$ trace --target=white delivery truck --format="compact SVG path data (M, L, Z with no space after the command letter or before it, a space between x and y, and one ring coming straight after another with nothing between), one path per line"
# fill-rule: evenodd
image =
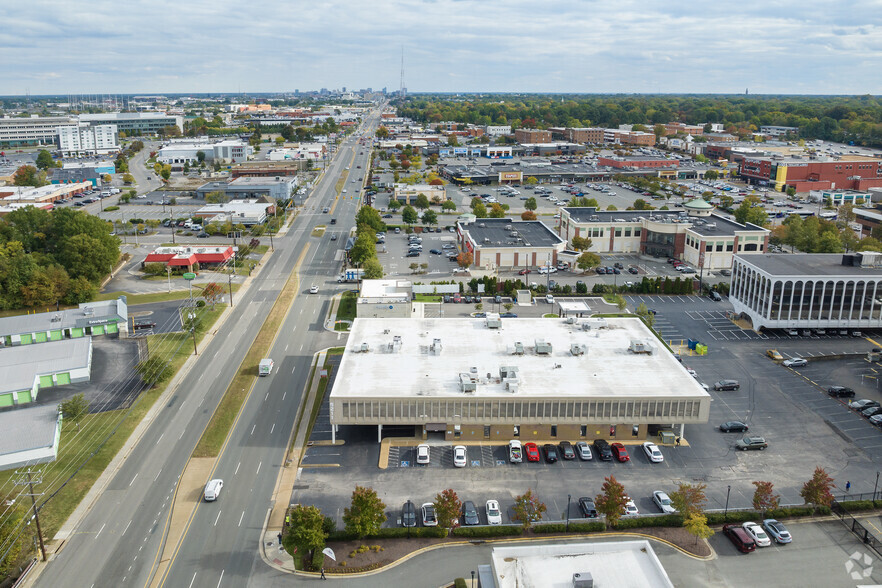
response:
M259 376L266 376L271 374L274 366L274 363L272 359L267 358L261 360L259 364Z

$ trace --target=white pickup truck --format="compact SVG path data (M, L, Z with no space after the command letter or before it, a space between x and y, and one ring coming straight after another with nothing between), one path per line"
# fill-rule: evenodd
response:
M521 463L523 458L522 447L520 441L514 440L509 441L509 459L511 463Z

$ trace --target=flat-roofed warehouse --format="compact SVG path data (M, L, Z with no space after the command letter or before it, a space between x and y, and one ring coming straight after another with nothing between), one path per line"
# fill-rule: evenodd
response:
M595 439L638 440L667 429L683 436L683 424L707 423L711 397L638 318L579 319L524 318L504 319L489 315L487 319L459 318L356 318L330 396L330 421L335 435L338 425L370 425L378 427L378 439L382 438L383 425L413 425L416 436L440 432L446 440L590 440Z

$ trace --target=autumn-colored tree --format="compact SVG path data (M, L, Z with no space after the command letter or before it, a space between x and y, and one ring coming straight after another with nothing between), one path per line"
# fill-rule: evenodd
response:
M524 529L528 528L535 522L542 520L544 514L547 510L547 506L539 500L537 496L533 494L532 489L529 489L522 495L515 497L515 503L512 509L512 520L521 522Z
M521 219L524 221L533 221L537 220L537 216L535 212L531 210L528 210L521 213Z
M215 282L209 282L203 289L202 295L206 302L212 305L212 311L214 309L219 297L223 295L223 289Z
M832 489L834 486L834 479L828 474L824 468L817 466L811 479L804 484L800 492L800 496L804 499L805 503L816 506L829 506L833 499Z
M751 483L756 487L752 502L753 507L757 510L761 511L764 516L766 511L778 508L780 496L773 491L773 483L765 481L755 481Z
M506 213L505 209L503 207L500 203L493 203L488 214L488 218L504 218Z
M695 537L695 542L697 543L699 538L705 539L711 537L715 532L708 526L706 516L697 512L693 512L684 519L683 525L686 530Z
M607 523L611 526L615 527L623 514L629 498L625 492L624 486L612 475L603 479L604 483L601 488L601 493L596 496L595 501L595 505L598 512L605 515Z
M386 519L385 510L386 506L379 498L375 490L368 487L356 486L351 498L351 506L344 509L343 519L346 531L354 534L360 538L372 534L376 534Z
M470 252L464 251L457 256L457 263L460 267L464 268L468 268L473 262L473 256Z
M677 491L672 492L670 495L671 502L675 509L685 516L692 514L701 514L707 499L705 494L706 484L696 484L680 483Z
M462 507L462 504L455 491L451 489L447 489L436 495L434 505L439 526L443 528L453 528L459 525L458 517Z
M574 236L571 240L572 247L578 251L584 251L590 249L593 243L591 238L578 236Z

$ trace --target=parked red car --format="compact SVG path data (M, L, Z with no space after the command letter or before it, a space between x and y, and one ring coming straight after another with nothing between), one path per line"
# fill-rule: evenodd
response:
M523 269L518 272L518 275L526 275L532 272L528 269Z
M630 459L629 455L625 446L621 443L616 442L611 444L611 449L615 458L620 462L626 462Z
M540 461L540 452L537 444L530 442L524 443L524 449L526 454L527 460L532 462L536 462Z

